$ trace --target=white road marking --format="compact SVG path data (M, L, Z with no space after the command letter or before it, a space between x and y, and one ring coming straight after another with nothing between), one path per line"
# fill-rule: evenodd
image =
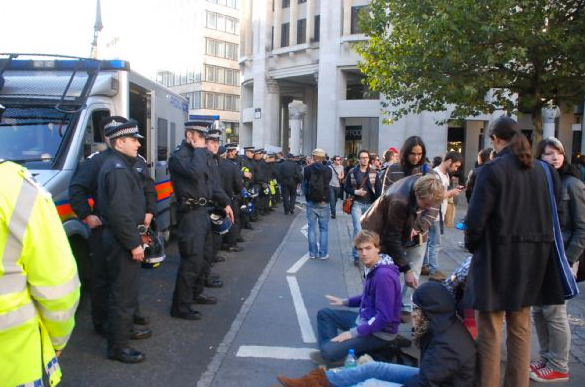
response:
M288 347L266 346L240 346L236 354L237 357L269 358L273 359L296 360L310 360L309 354L317 349L313 348L296 348Z
M308 224L307 224L302 227L301 226L300 232L306 237L308 237Z
M303 300L299 285L295 277L291 276L287 276L287 280L291 293L301 332L303 342L308 343L316 343L316 338L309 318L308 313Z
M301 257L297 262L287 270L287 274L291 275L295 275L309 259L309 253L307 253Z

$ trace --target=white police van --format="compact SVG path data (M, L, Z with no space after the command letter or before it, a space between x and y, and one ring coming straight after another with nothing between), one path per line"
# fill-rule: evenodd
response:
M131 70L128 62L120 60L101 60L53 55L0 54L0 102L6 109L0 122L0 158L17 162L28 168L36 178L52 195L84 278L87 273L87 248L88 228L75 216L69 204L68 188L71 177L79 162L94 152L105 148L103 136L99 129L100 122L104 117L116 115L136 120L144 137L139 153L149 162L151 176L155 179L158 194L157 221L159 229L167 234L173 222L172 210L174 199L167 166L168 155L181 141L188 112L188 104L185 98Z

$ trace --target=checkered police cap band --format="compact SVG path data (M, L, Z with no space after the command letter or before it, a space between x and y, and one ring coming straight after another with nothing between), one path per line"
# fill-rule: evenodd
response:
M105 135L111 139L114 139L120 137L126 136L130 136L138 138L143 138L139 133L139 129L137 123L133 121L128 122L116 125L118 126L113 126L107 127L105 131Z

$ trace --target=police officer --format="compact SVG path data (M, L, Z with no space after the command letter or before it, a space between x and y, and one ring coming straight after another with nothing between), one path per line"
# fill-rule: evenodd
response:
M244 157L240 157L240 168L243 174L244 180L244 186L248 191L252 191L254 187L254 174L253 176L254 166L255 162L253 158L254 152L254 146L249 146L244 148ZM254 219L254 213L249 215L247 214L241 213L242 224L243 228L247 229L252 230L254 229L251 223Z
M105 161L114 151L109 147L106 150L94 153L78 166L71 180L69 190L70 204L74 212L90 229L91 270L90 287L91 310L94 329L98 334L105 336L108 328L107 319L108 305L107 301L108 291L108 282L104 255L100 250L101 245L102 223L99 211L98 176L100 170ZM148 167L143 157L138 155L135 166L140 175L147 204L144 225L149 226L156 210L157 195L154 182L148 173ZM101 119L101 132L104 136L106 143L109 145L109 140L104 131L129 121L125 118L120 116L112 116ZM141 339L150 337L152 333L150 329L135 327L131 334L131 339ZM135 300L136 308L133 318L136 325L148 325L148 319L139 312L138 298ZM90 197L94 200L93 209L89 204Z
M237 155L237 144L233 143L228 143L225 147L221 147L218 153L221 157L219 161L219 165L222 181L222 187L231 200L231 206L234 212L235 222L228 232L224 239L226 249L231 252L238 252L244 250L237 245L240 228L240 198L243 185L243 178L242 173L238 166L235 156Z
M280 185L282 189L284 212L285 214L293 214L296 201L296 188L302 181L302 168L298 162L296 162L294 157L290 152L284 161L278 165L279 171Z
M192 121L185 123L185 138L178 148L174 151L169 160L169 169L177 200L177 218L178 222L177 235L179 250L181 261L178 271L171 309L171 316L191 320L197 320L201 318L201 313L191 308L194 293L203 291L205 279L203 271L205 266L204 249L206 244L211 244L209 210L212 199L217 206L223 206L227 214L233 222L233 213L229 203L229 198L214 179L210 167L210 160L205 141L209 128L208 123Z
M254 187L258 195L255 200L255 207L257 210L257 215L268 215L267 203L267 199L268 193L264 190L268 188L268 177L266 173L267 171L265 167L264 155L265 151L261 148L254 150Z
M143 138L135 121L131 121L106 128L105 134L110 140L112 151L103 164L98 177L98 209L103 225L101 241L107 275L108 297L108 313L109 325L107 349L107 358L127 363L137 363L144 360L144 354L129 347L128 341L133 328L133 316L138 296L140 263L144 258L143 242L138 227L144 225L147 205L140 174L136 169L138 150L140 146L139 139Z

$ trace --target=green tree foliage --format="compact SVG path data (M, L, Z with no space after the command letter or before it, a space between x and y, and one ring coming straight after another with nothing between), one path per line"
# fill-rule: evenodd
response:
M531 113L537 130L536 140L542 135L540 110L550 101L557 105L570 105L583 102L585 95L585 0L371 0L369 10L361 15L361 28L370 39L355 47L364 59L359 65L371 89L381 92L389 100L384 109L393 121L409 113L453 109L452 118L463 118L502 109L510 113Z

